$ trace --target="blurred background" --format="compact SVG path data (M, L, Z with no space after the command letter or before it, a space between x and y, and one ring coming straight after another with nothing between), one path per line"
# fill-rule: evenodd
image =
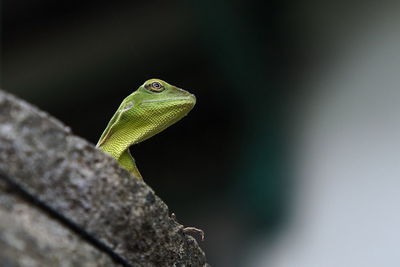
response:
M188 90L197 96L197 105L189 116L164 132L131 149L144 179L168 205L183 225L201 227L206 233L206 241L200 244L212 266L296 267L347 266L400 266L400 156L400 52L400 8L396 1L309 0L299 1L216 0L188 1L97 1L3 0L2 4L1 87L48 112L70 126L73 132L95 144L121 101L147 79L157 77Z

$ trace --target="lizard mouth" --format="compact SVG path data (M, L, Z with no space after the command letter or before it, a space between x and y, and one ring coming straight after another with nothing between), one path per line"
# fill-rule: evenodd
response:
M196 101L196 100L195 96L191 94L189 96L173 97L169 97L161 99L157 99L145 100L141 102L141 104L152 103L156 103L168 101L177 101L190 100L191 103L192 101L194 105Z

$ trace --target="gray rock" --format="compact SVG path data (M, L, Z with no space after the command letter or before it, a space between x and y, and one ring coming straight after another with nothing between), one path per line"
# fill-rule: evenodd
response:
M52 266L63 266L67 267L82 266L88 267L105 266L121 266L116 264L105 254L88 244L74 233L56 221L50 218L39 209L18 196L1 181L0 188L0 266L4 267L29 266L33 267Z
M207 266L204 252L199 247L195 239L182 233L183 226L170 218L168 208L145 183L134 178L127 172L119 167L115 160L84 140L71 134L70 130L59 122L25 102L0 90L0 170L9 175L30 192L55 210L71 220L111 248L134 266ZM49 225L49 229L54 228L50 219L33 219L40 216L39 211L34 211L33 203L24 203L25 207L21 213L9 212L9 218L0 220L2 235L8 232L19 231L17 227L21 228L22 236L32 236L39 244L45 239L40 232L35 232L23 225L12 223L25 216L31 217L36 225ZM71 260L69 252L77 242L88 247L84 240L78 242L79 237L75 236L69 241L68 237L64 240L72 246L64 251L66 264ZM37 255L47 251L38 249L42 244L31 246L27 243L21 254L28 250L36 251ZM1 194L0 207L5 205L3 195L13 195L12 189L5 190L3 185L0 189ZM56 239L55 230L45 234ZM63 226L57 227L64 231L69 231ZM3 225L16 225L9 229ZM30 266L28 263L14 266ZM47 244L50 249L59 249ZM99 261L105 262L102 257L98 257ZM9 252L12 258L17 254ZM60 259L59 263L64 266Z

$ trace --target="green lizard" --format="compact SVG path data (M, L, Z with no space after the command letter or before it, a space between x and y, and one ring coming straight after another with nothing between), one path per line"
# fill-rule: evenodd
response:
M111 119L99 140L96 147L112 155L122 167L126 169L139 179L143 179L130 153L129 148L131 145L136 144L149 138L162 131L184 117L194 106L196 102L195 96L186 91L169 84L164 81L157 79L151 79L147 81L134 92L124 99L116 112ZM193 227L186 227L182 230L186 233L197 233L201 235L201 239L204 240L204 232L200 229ZM176 221L176 216L172 213L171 217Z
M169 84L164 81L157 79L150 79L122 101L120 106L107 125L96 146L100 149L108 153L116 159L120 165L129 171L137 178L142 180L142 177L129 150L130 146L145 140L164 130L184 117L194 106L196 102L195 96L186 91Z

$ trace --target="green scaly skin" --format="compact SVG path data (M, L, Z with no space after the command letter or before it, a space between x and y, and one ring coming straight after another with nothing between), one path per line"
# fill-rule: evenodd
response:
M119 164L130 172L137 178L142 180L142 177L129 150L130 145L136 144L145 140L164 130L184 117L194 106L196 102L195 96L186 91L169 84L164 81L157 79L150 79L122 101L118 109L111 119L99 140L96 146L100 149L110 154L117 160Z

